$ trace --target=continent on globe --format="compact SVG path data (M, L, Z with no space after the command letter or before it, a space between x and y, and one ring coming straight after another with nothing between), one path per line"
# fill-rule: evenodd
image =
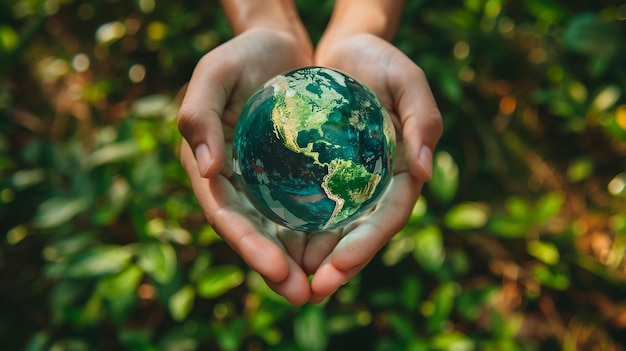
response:
M236 128L233 145L233 168L237 182L257 210L272 221L292 229L307 231L328 230L347 223L363 214L374 206L392 179L395 150L395 132L390 116L372 91L354 79L334 70L320 67L308 67L281 74L269 80L252 95L244 107Z

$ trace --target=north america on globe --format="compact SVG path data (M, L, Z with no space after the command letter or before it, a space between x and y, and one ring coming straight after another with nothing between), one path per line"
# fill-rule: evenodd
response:
M391 181L396 144L394 127L388 113L371 90L354 79L338 71L321 67L306 67L282 74L270 79L251 96L240 115L233 142L233 169L237 182L255 208L267 218L288 228L310 232L329 230L348 223L361 216L375 205Z

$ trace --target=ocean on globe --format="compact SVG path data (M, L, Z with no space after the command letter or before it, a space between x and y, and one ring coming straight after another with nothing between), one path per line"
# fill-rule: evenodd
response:
M362 215L374 206L392 179L395 148L395 131L388 113L371 90L354 79L338 71L320 67L307 67L279 75L269 80L250 97L241 114L235 132L233 144L233 169L237 182L256 209L269 219L288 228L310 232L333 229Z

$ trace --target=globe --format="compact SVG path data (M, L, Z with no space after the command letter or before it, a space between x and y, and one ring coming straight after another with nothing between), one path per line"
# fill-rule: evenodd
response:
M375 205L392 178L395 149L395 132L390 116L371 90L356 80L338 71L321 67L307 67L281 74L269 80L250 97L241 114L235 130L233 145L233 170L238 184L257 210L272 221L288 228L309 232L329 230L348 223L361 216Z

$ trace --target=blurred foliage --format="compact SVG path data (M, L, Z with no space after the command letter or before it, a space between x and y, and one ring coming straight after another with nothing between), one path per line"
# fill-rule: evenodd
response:
M4 350L342 350L346 348L364 350L626 350L626 40L626 5L618 1L506 0L407 1L395 44L425 70L444 116L445 132L435 157L433 178L416 204L410 222L361 273L322 305L291 306L278 296L227 247L204 220L177 157L180 139L175 121L182 90L200 56L232 35L217 2L135 0L131 1L9 0L0 3L0 232L0 338ZM298 1L301 14L315 41L320 37L332 8L332 1Z

